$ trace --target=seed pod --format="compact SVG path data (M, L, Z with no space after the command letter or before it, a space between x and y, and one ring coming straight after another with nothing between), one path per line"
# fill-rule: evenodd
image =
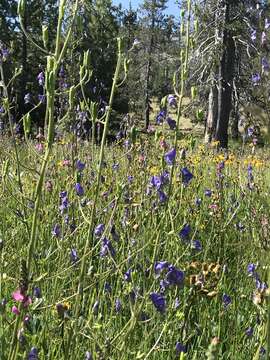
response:
M42 25L42 34L43 44L46 49L48 48L48 27L46 25Z
M31 118L29 113L27 113L27 114L23 116L23 125L25 137L28 137L29 134L31 129Z
M18 12L19 17L23 18L25 13L25 0L19 0L17 10L17 14Z
M74 85L72 86L71 87L69 91L69 107L71 110L74 106L75 90L75 86Z

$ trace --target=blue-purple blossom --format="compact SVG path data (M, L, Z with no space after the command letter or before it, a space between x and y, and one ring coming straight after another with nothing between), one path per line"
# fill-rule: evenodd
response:
M253 333L254 333L254 329L251 327L250 327L246 329L245 333L247 337L252 337Z
M156 262L154 265L154 272L157 274L159 274L164 270L168 268L169 264L167 261L158 261L160 262Z
M81 184L80 183L76 183L75 186L75 190L77 195L79 196L83 196L84 194L84 190Z
M184 167L181 171L182 177L182 181L184 185L188 185L191 180L192 180L193 176L193 174L186 168L188 167Z
M153 292L150 294L150 298L153 304L157 310L158 311L162 313L164 313L166 309L166 301L164 295L157 293Z
M261 44L264 45L265 45L265 44L267 41L267 36L265 32L263 31L261 35Z
M76 161L76 166L77 170L81 172L82 171L83 171L85 167L85 163L84 163L79 160Z
M128 282L132 281L131 280L131 274L132 270L130 269L129 269L125 272L124 276L124 280Z
M254 73L256 74L253 74L251 78L252 82L255 86L259 85L261 78L259 73Z
M193 240L191 244L192 249L193 249L197 251L201 251L202 249L202 245L200 241L198 240Z
M94 230L94 234L96 237L100 237L103 233L105 229L105 225L101 223L102 224L98 224L95 228Z
M263 57L261 62L262 64L262 69L264 72L268 72L270 68L269 62L268 61L266 57Z
M44 85L45 77L44 79L44 74L45 73L41 72L37 75L37 79L40 86L43 86Z
M190 225L186 223L187 224L184 224L183 228L180 230L179 235L180 238L185 241L188 240L190 233L191 229Z
M247 270L249 276L254 276L256 268L256 264L252 263L250 263L249 265L248 263Z
M176 351L176 355L179 355L181 353L186 353L187 351L187 346L179 342L177 342L175 347Z
M168 281L170 285L174 285L181 286L183 285L183 283L185 276L184 272L176 268L172 265L170 265L169 268L169 270L166 276L166 280Z
M175 130L176 128L176 121L169 117L166 119L169 126L171 130Z
M232 301L230 296L226 294L223 294L222 299L224 307L226 308L230 305Z
M58 238L61 236L61 226L59 224L55 224L53 227L52 231L52 235Z
M70 252L70 258L72 263L75 264L79 259L76 249L72 248Z
M265 30L268 30L270 27L270 22L268 18L266 18L265 21Z
M115 311L118 313L122 310L122 306L121 301L118 297L115 301Z
M35 286L33 289L33 296L37 298L41 298L42 297L41 293L41 289L40 288Z
M166 202L168 197L167 196L163 191L159 190L158 189L158 194L160 203L162 203Z
M177 105L177 101L175 95L171 94L169 94L167 98L169 106L174 107L178 106Z
M165 154L165 160L168 165L173 165L173 164L175 160L176 154L176 150L177 149L173 148Z
M28 354L27 359L30 360L38 360L39 358L38 353L38 349L36 347L32 347L29 353Z
M101 250L100 251L100 255L101 257L105 257L107 255L111 255L113 258L115 255L115 249L114 249L112 244L111 241L106 238L104 238L102 242Z
M204 192L205 196L210 197L212 196L212 190L208 189L207 188Z
M251 40L254 41L255 41L257 37L256 31L254 28L251 33Z

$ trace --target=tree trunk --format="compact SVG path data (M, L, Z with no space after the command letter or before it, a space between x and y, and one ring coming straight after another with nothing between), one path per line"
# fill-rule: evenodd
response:
M205 143L211 143L213 135L215 134L216 126L217 122L218 106L218 94L217 87L213 84L211 88L209 93L208 104L208 113L206 121L205 132Z
M148 56L146 69L145 96L145 129L147 130L149 126L150 122L150 96L149 91L150 79L150 75L152 64L152 53L153 49L154 39L153 33L155 24L154 14L152 14L152 17L150 31L150 42L148 52Z
M230 22L230 1L226 0L224 8L225 14L224 28L223 35L223 52L219 67L219 73L218 96L218 111L217 124L215 138L216 141L219 141L219 146L222 148L228 148L228 131L229 119L232 103L232 87L234 70L235 56L235 45L231 30L227 29Z

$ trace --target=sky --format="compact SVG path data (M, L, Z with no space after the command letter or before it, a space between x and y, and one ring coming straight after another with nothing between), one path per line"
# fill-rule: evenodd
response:
M166 14L175 15L175 17L179 17L179 9L177 4L176 6L175 0L168 0L167 4L167 8L165 12ZM129 8L129 2L131 1L132 8L136 9L143 1L141 0L113 0L113 3L117 5L122 4L123 8Z

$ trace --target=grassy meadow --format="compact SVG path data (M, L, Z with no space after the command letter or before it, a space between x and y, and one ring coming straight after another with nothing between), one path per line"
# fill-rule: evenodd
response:
M1 359L138 359L267 359L270 342L270 309L268 305L269 245L269 150L251 145L226 153L217 152L215 146L207 147L190 134L178 142L175 170L172 174L167 155L171 148L170 131L166 128L166 140L161 134L120 140L105 147L99 193L95 193L98 168L98 147L83 141L65 137L54 144L44 181L38 214L37 237L32 256L31 273L25 275L34 205L34 189L38 180L44 147L42 142L17 140L18 162L11 139L1 138L0 147L1 177L0 206L0 300L0 349ZM92 207L96 207L93 232L89 224ZM84 276L80 274L82 261L86 269ZM25 291L23 295L17 290L23 287ZM90 241L85 252L86 239Z

